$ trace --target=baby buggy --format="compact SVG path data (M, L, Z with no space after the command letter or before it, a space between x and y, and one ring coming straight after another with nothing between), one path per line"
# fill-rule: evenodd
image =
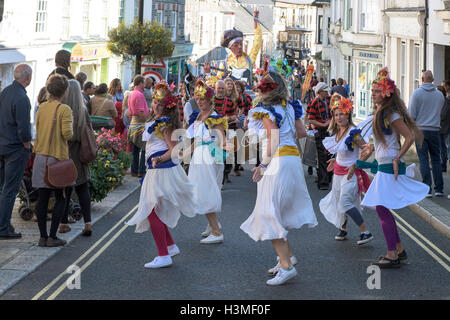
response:
M35 212L35 206L38 199L38 189L32 187L32 173L35 155L34 153L31 153L31 156L27 164L24 174L22 178L21 185L19 190L18 197L20 201L20 206L18 211L20 216L23 220L28 221L32 219ZM71 199L70 198L69 211L69 215L75 220L80 220L82 216L81 213L81 208L79 204ZM52 210L53 208L49 209Z

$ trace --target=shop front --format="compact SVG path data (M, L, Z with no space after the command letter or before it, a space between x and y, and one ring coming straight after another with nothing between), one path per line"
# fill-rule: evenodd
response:
M382 53L378 51L353 50L353 65L355 88L355 103L356 107L355 109L356 117L360 119L364 119L372 113L371 85L378 72L382 67Z
M184 75L186 71L185 66L185 61L189 59L192 54L193 50L193 46L192 42L187 44L178 44L176 45L172 55L168 60L167 69L167 81L169 84L172 83L176 86L183 80Z
M71 52L71 73L74 75L79 72L84 72L87 76L88 81L92 81L96 84L103 83L108 83L109 79L109 62L111 54L107 49L107 42L91 43L84 43L68 42L63 45L63 49L67 50Z

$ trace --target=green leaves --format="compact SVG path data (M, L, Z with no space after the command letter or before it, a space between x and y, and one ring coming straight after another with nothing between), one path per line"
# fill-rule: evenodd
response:
M136 55L140 55L146 58L150 61L158 61L161 59L169 57L172 55L174 49L174 45L171 40L171 31L164 28L164 26L156 21L151 22L147 21L141 25L137 20L134 23L127 26L123 22L116 28L112 29L109 33L108 49L114 54L121 57L126 61L132 60Z

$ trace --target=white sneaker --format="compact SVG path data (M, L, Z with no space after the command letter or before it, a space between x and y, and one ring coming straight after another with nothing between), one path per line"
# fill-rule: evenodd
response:
M171 265L172 265L172 260L170 255L166 255L168 256L159 256L155 257L153 261L148 263L144 265L145 268L149 268L151 269L167 267Z
M435 192L435 196L439 197L443 197L445 195L441 192Z
M272 286L279 285L283 284L290 279L291 279L297 275L297 270L293 267L289 270L288 270L281 268L279 270L275 277L267 281L266 284Z
M168 252L171 257L173 257L179 254L180 252L180 251L176 244L173 245L168 247Z
M277 256L277 262L276 266L268 270L268 272L269 274L274 275L278 272L281 267L281 265L279 256ZM291 256L290 259L293 266L295 266L298 262L297 258L295 256Z
M202 235L201 236L205 238L209 236L211 234L212 230L210 225L208 224L204 232L200 234ZM222 227L219 221L218 226L219 224L219 229L222 230Z
M426 196L426 198L432 198L433 197L432 193L428 193Z
M202 244L209 244L222 243L224 241L224 237L223 234L219 236L216 236L212 234L209 235L209 236L199 242Z

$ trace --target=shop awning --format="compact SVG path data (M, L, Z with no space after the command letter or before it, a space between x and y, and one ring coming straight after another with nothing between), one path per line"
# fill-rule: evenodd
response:
M71 52L71 62L81 62L87 60L92 60L106 58L110 57L110 52L108 51L106 42L98 43L84 43L72 42L68 42L63 45L63 49L67 50L67 51Z

